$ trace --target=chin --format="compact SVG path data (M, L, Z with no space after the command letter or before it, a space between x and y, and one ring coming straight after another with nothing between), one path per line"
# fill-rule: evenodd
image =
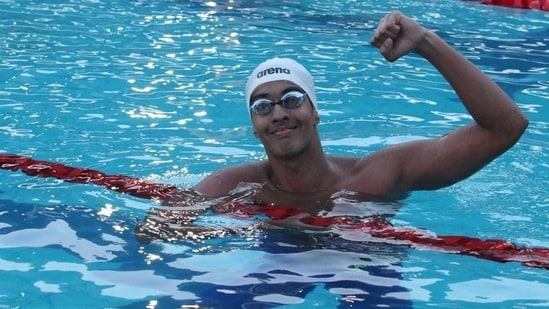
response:
M284 147L274 147L269 150L269 154L270 153L275 156L281 158L290 159L298 156L303 153L304 153L304 148L302 147L292 145L288 145Z

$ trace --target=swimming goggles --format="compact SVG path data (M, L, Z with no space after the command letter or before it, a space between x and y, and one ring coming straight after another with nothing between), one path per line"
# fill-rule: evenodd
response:
M280 101L274 102L268 99L264 98L260 98L256 100L251 104L250 109L253 112L258 115L264 116L270 114L274 109L275 105L279 104L285 108L290 109L294 109L299 107L303 102L307 95L306 93L302 93L298 91L291 91L286 94L282 97Z

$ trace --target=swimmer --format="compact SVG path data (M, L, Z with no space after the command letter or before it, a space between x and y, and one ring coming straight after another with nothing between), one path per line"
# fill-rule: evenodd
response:
M314 207L320 201L329 200L332 194L345 190L376 200L391 200L400 198L415 190L433 190L449 186L472 175L513 146L524 132L529 121L509 96L486 75L433 32L426 29L410 18L399 12L393 12L382 18L371 40L371 44L376 47L387 61L392 62L410 53L414 53L426 59L444 76L474 120L471 124L458 128L439 138L413 141L396 145L359 157L343 157L327 155L323 150L317 127L320 120L312 75L304 67L291 59L275 58L261 63L251 74L246 85L246 102L253 127L253 132L265 148L267 159L222 169L213 173L196 185L195 190L206 197L215 198L229 195L240 183L258 183L263 185L254 198L261 203L265 202L297 207ZM315 212L314 208L305 211Z
M324 152L317 127L320 120L313 78L303 66L292 59L274 58L259 64L250 75L245 88L245 99L254 134L264 146L268 159L225 168L214 172L197 184L194 188L165 202L163 206L150 211L143 224L136 229L136 233L162 238L175 238L167 234L185 235L190 228L194 236L204 233L191 223L199 214L210 207L237 200L256 205L279 205L300 211L298 218L289 218L289 224L299 222L305 216L329 215L337 210L336 198L360 202L371 201L399 201L415 190L433 190L449 186L472 175L513 146L527 128L528 120L509 96L486 75L434 33L400 12L393 12L382 18L371 40L371 44L376 47L387 61L392 62L410 53L414 53L426 59L444 76L473 118L473 122L437 138L412 141L394 145L361 157L330 156ZM381 215L385 217L395 215L393 209Z

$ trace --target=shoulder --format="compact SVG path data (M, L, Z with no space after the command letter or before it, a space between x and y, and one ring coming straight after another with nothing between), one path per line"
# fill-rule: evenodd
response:
M224 168L216 171L209 175L193 188L198 192L209 197L219 197L224 196L242 182L256 182L260 183L264 182L266 177L265 171L266 161L258 161L256 162L248 163Z

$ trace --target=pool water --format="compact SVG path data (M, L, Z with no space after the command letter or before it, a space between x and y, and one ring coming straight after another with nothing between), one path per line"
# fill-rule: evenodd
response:
M246 76L260 62L272 56L289 56L302 62L315 75L321 120L319 128L326 153L361 156L388 145L417 138L436 137L471 120L438 72L413 54L392 64L386 62L368 42L380 18L390 10L399 9L432 29L485 71L514 98L531 122L529 128L516 146L471 178L441 191L415 192L401 204L391 221L394 225L423 229L438 235L457 235L508 240L519 245L548 248L549 220L549 14L541 11L488 6L471 1L299 1L295 0L233 1L60 1L0 0L0 139L0 151L159 182L188 188L217 168L264 158L263 148L253 135L243 99ZM500 263L473 257L366 241L367 235L343 235L287 229L254 230L255 221L214 214L204 219L208 224L243 227L241 234L205 240L140 243L132 232L156 202L110 191L105 188L31 177L22 173L0 170L0 306L10 308L173 308L192 306L212 308L282 308L447 307L517 308L549 306L549 271L513 263ZM349 207L356 210L380 207L368 203Z

